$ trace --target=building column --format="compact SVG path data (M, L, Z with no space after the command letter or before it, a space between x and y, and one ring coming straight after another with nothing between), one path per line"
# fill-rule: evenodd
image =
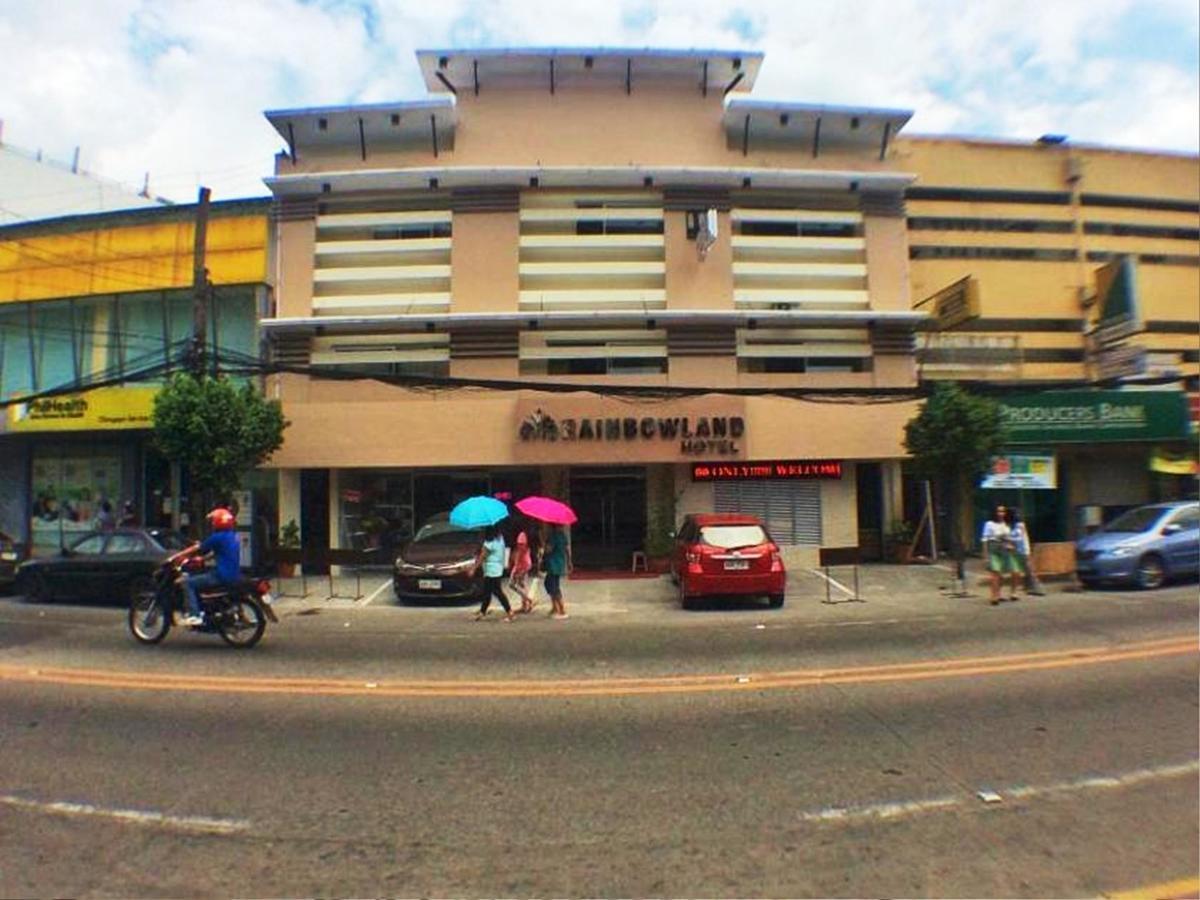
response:
M283 526L294 520L298 525L301 521L301 506L300 469L279 469L278 474L278 509L277 534L282 532Z
M340 469L329 468L328 513L329 545L330 549L337 549L341 547L340 538L339 515L339 481ZM341 575L342 566L330 566L330 572L334 577Z
M881 525L883 533L880 537L885 537L892 522L904 519L903 486L901 466L901 460L884 460L880 462L882 506L882 520Z

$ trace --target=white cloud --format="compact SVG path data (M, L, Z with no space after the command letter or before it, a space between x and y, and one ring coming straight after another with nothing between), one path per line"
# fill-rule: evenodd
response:
M758 0L664 0L660 2L593 3L568 0L322 0L219 0L66 0L52 5L0 0L0 48L7 75L0 83L0 110L6 141L65 159L80 145L85 167L138 187L148 171L152 189L179 201L193 200L199 183L210 184L217 198L259 193L281 142L261 115L268 108L420 98L424 94L413 50L452 46L599 46L755 48L766 53L755 97L912 108L914 132L968 132L1027 139L1045 132L1067 133L1075 140L1196 152L1200 137L1200 89L1195 54L1164 58L1152 37L1139 47L1121 31L1134 18L1191 38L1193 49L1200 36L1200 13L1186 0L909 0Z

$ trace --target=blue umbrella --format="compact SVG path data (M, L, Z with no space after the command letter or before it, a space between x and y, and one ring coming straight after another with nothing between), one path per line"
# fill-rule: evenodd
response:
M509 515L508 509L505 503L489 496L474 496L462 501L451 510L449 517L450 523L461 528L473 529L493 525Z

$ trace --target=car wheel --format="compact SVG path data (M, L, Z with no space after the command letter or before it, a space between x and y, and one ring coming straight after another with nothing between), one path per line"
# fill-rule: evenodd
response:
M774 594L769 596L769 604L771 609L779 609L784 605L785 599L785 594Z
M1166 574L1162 559L1156 554L1148 554L1140 559L1135 575L1135 580L1138 587L1144 590L1155 589L1161 586L1165 580Z
M22 593L26 601L36 603L49 603L53 599L44 575L35 571L25 576L23 586Z

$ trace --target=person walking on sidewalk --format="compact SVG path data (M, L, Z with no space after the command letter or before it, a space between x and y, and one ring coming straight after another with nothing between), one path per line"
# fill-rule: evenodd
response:
M545 588L552 601L551 617L558 619L568 618L564 602L561 581L572 569L570 545L562 525L553 525L547 538L542 542L545 573Z
M1020 511L1016 509L1008 509L1008 521L1015 560L1019 571L1023 576L1026 593L1032 596L1044 596L1044 591L1038 579L1031 562L1031 544L1027 528ZM1016 580L1017 572L1014 572L1014 585ZM1014 595L1010 599L1016 599L1014 586Z
M1016 600L1016 575L1014 571L1015 562L1011 541L1011 534L1007 521L1007 509L1002 505L996 507L992 519L985 523L982 534L983 552L986 560L989 574L991 594L990 602L994 607L1004 600L1001 594L1002 582L1005 575L1011 574L1013 595L1010 599Z
M501 584L504 570L506 547L503 538L494 524L485 529L484 541L477 558L475 568L482 566L483 572L484 591L481 606L474 618L478 621L486 616L493 596L497 597L505 612L505 622L514 621L514 615L507 597L504 592Z
M532 560L527 533L524 529L517 533L511 559L509 585L521 598L522 602L519 612L524 613L530 613L536 605L530 583L530 576L532 568Z

